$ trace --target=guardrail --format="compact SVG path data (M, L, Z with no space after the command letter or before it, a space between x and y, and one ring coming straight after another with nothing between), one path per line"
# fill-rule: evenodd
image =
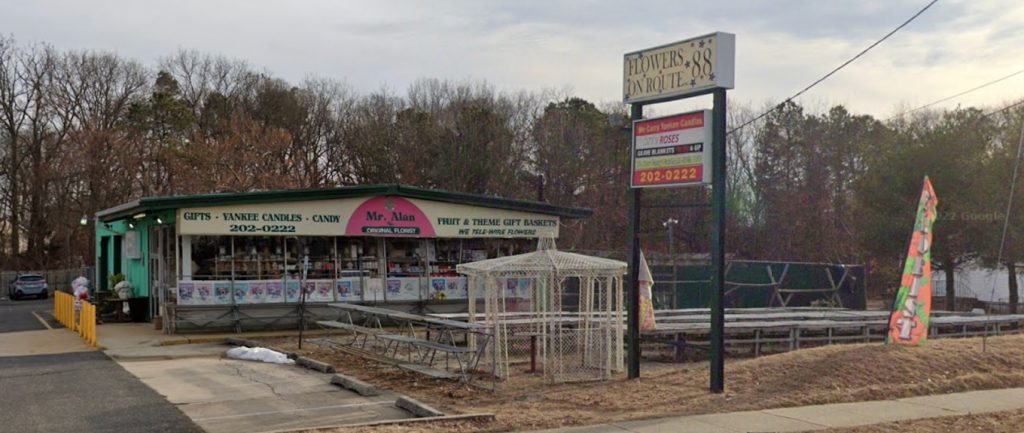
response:
M54 293L54 313L56 320L68 329L77 333L92 347L97 347L96 318L96 309L95 305L86 301L81 301L79 310L76 317L75 301L73 296L64 292L58 291Z
M54 294L54 308L56 320L70 330L74 331L76 330L74 306L74 301L73 296L65 292L55 291Z

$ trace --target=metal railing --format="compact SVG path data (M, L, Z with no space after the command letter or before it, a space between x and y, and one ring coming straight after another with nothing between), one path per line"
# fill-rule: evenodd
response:
M58 291L54 293L54 313L56 320L68 329L79 334L91 347L97 347L96 316L96 306L89 302L82 300L77 307L73 296L69 294Z
M55 317L57 321L67 328L72 331L76 331L74 304L74 300L72 295L62 292L54 292L54 305Z

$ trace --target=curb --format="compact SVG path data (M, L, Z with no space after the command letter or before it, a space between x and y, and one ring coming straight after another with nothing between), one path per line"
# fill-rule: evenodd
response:
M317 427L315 430L320 431L333 428L343 428L348 429L362 427L371 427L393 425L420 424L430 422L457 421L494 421L496 418L494 413L480 413L478 414L450 415L428 418L414 418L390 420L375 421L359 423ZM276 430L264 433L284 433L305 432L310 430L303 428L298 430L294 429Z
M298 356L295 360L296 364L311 369L330 374L335 373L335 369L333 365L328 364L314 359L302 356Z
M254 347L259 347L259 345L256 341L252 340L233 337L229 337L224 339L224 343L231 345L237 346Z
M379 393L375 386L353 377L341 374L335 374L332 378L330 382L341 387L355 392L363 396L377 396Z
M244 339L246 338L227 336L222 334L218 335L188 334L173 334L170 338L160 341L157 345L164 346L186 344L229 342L232 340L253 342L254 340ZM297 337L296 331L283 331L281 332L253 336L256 338L274 338ZM307 336L313 336L326 335L330 332L323 330L314 330L306 330ZM252 343L261 347L267 347L256 343Z
M395 406L411 413L415 416L420 418L431 417L441 417L446 415L444 413L415 399L405 396L400 396L395 402Z

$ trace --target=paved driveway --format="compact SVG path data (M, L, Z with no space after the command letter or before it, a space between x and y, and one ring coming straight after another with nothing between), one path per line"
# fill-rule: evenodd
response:
M128 373L102 353L94 351L73 353L7 357L0 357L0 432L81 432L88 433L111 432L170 432L197 433L202 431L172 404Z
M365 397L329 384L330 375L292 366L219 358L228 346L210 344L146 349L127 351L108 351L127 370L165 397L209 433L263 432L280 430L321 427L384 420L411 418L411 414L394 407L395 395L386 393L376 397Z
M0 333L34 330L46 330L47 326L52 327L58 326L49 312L53 310L53 298L43 300L31 299L15 301L0 298ZM0 287L2 291L6 294L6 287Z

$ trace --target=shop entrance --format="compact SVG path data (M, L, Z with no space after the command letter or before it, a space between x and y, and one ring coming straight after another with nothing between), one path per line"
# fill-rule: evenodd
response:
M149 256L148 273L150 278L149 297L148 303L149 307L148 317L152 318L160 314L161 307L166 302L168 289L176 285L175 264L176 251L174 227L169 225L157 225L149 227Z
M100 250L97 268L98 272L97 280L94 285L101 290L108 290L108 275L109 277L108 269L110 257L110 236L102 236L100 240Z

